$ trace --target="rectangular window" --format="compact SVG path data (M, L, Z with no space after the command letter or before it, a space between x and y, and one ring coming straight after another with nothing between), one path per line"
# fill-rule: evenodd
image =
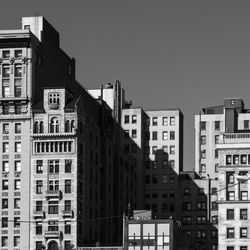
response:
M129 123L129 115L125 115L124 118L124 123L127 124Z
M163 126L167 126L168 124L168 117L162 117L162 124Z
M8 65L3 65L2 73L2 77L5 78L9 78L10 76L10 66Z
M219 135L215 135L215 144L218 144L219 142Z
M235 200L235 192L233 191L228 191L228 200L231 201Z
M234 228L227 228L227 238L234 238Z
M137 115L132 115L132 122L133 124L137 123Z
M168 152L168 146L163 146L162 148L163 154L167 154Z
M37 212L41 212L43 208L43 202L41 201L36 201L36 210Z
M232 172L228 172L227 175L227 183L230 184L234 184L234 173Z
M170 131L170 140L175 140L175 131Z
M9 59L10 57L10 50L3 50L2 53L2 57L5 59Z
M227 209L227 220L234 220L234 209Z
M71 180L65 180L65 193L71 193Z
M72 248L71 245L71 241L64 241L64 249L66 250L70 250Z
M20 236L14 236L14 247L19 247L20 245Z
M6 236L2 236L1 241L1 246L4 247L8 247L8 237Z
M65 234L71 234L71 222L69 221L65 221L65 227L64 231L65 229Z
M167 184L168 182L168 176L166 175L162 175L162 182L163 184Z
M14 74L15 78L17 77L19 77L17 78L22 77L22 65L20 64L15 64L15 70Z
M21 142L15 142L15 153L21 153Z
M42 174L43 172L43 160L36 160L36 173L38 174Z
M175 167L175 160L170 160L169 163L170 166L173 170Z
M201 121L200 124L201 130L206 130L206 122L205 121Z
M15 198L14 201L14 209L20 209L20 198Z
M248 210L246 209L240 209L240 220L247 220L248 218Z
M246 227L242 227L241 229L240 227L240 238L247 238L248 236L248 231Z
M50 160L48 161L49 169L49 173L52 174L58 174L59 172L59 160Z
M133 128L132 133L132 138L137 138L137 130L134 130Z
M170 117L170 126L174 126L175 124L175 117Z
M4 123L3 126L3 134L9 134L9 124L8 123Z
M20 190L21 186L21 180L14 180L14 190Z
M206 172L206 165L207 164L203 163L201 165L201 172L204 173Z
M8 190L8 180L2 180L2 190Z
M21 132L21 123L15 123L15 134L20 134Z
M9 143L7 142L3 142L2 146L3 144L3 150L2 148L3 152L4 153L9 153Z
M69 200L65 200L65 202L64 207L65 211L71 211L71 201Z
M152 149L152 154L156 154L157 150L157 146L153 146Z
M158 117L153 117L152 120L152 124L153 126L157 126L158 122Z
M8 209L8 199L2 199L2 209Z
M14 54L15 52L15 58L22 58L22 50L15 50Z
M8 217L2 217L2 228L7 228L8 226Z
M71 173L72 161L73 160L65 160L65 173Z
M247 129L245 130L249 129L249 120L245 120L243 121L244 123L244 129Z
M231 165L232 163L232 155L226 155L226 165Z
M58 214L58 201L49 201L48 208L48 213L51 214Z
M240 194L240 200L248 200L248 191L241 191Z
M215 130L220 130L220 121L215 121Z
M175 146L171 145L170 148L170 154L173 155L175 154Z
M201 151L201 158L204 158L202 159L206 158L206 151L207 150L203 149Z
M157 133L158 132L154 131L152 133L152 140L157 140Z
M20 228L20 217L14 217L14 228Z
M38 180L37 182L36 180L36 193L38 194L42 194L43 181L42 180Z
M21 172L21 161L15 161L14 166L15 170L14 168L15 172Z
M40 222L36 222L36 235L41 235L42 233L42 222L38 221Z
M49 232L54 231L58 231L58 221L49 221L48 224L48 231L51 231Z
M9 172L9 162L5 161L3 161L2 164L2 171L5 172Z
M215 172L218 172L219 163L215 163Z
M22 80L20 79L15 79L14 82L14 91L15 97L20 97L22 93Z
M168 132L167 131L163 131L162 134L162 140L168 140Z
M240 159L241 157L241 165L246 165L247 163L247 155L243 154L245 155L241 155Z
M234 165L238 165L239 163L239 155L233 155L233 163Z
M201 143L200 141L201 145L205 145L206 143L206 137L207 136L203 135L201 137Z

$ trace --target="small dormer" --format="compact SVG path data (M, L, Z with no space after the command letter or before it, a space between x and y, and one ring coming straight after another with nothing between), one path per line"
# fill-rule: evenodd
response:
M62 110L65 106L66 92L65 88L45 88L44 91L44 110L45 108L46 112L50 112Z

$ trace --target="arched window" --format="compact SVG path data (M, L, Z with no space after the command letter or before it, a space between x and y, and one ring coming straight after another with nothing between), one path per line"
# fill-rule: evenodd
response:
M65 124L65 132L70 132L70 122L68 119Z
M34 124L34 129L33 127L34 133L38 133L38 122L37 120Z
M50 132L53 133L59 133L59 122L57 118L55 117L54 116L51 120L50 125Z
M44 129L43 122L42 120L40 123L40 133L44 133Z
M70 132L74 132L73 131L75 127L75 124L73 119L71 122L71 128Z

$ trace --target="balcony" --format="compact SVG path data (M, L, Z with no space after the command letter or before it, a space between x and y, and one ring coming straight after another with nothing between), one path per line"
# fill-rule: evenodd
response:
M44 219L45 217L45 212L43 211L35 211L37 210L33 211L33 216L35 219L39 218L40 219Z
M62 213L64 218L67 218L65 217L69 218L73 218L73 210L63 210Z
M229 143L250 143L250 133L225 133L221 135L220 134L219 143L224 143L222 144Z
M45 235L44 235L46 239L62 239L62 235L63 235L61 231L45 231Z
M62 192L59 190L47 190L46 193L46 198L48 199L52 198L56 198L61 199L62 197Z
M49 106L50 109L59 109L60 105L59 103L50 103Z

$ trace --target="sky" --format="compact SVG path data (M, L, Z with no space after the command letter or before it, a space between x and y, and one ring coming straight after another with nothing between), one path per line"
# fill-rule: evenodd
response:
M61 40L60 46L68 55L76 59L76 73L77 79L86 89L99 88L101 84L120 80L126 92L126 98L133 101L133 106L141 106L145 109L157 109L180 108L184 115L184 170L194 169L194 116L203 107L223 104L223 99L230 97L242 97L245 103L246 108L250 108L250 5L250 1L241 0L235 1L227 0L213 1L175 0L171 1L163 0L98 0L42 0L10 0L1 2L0 17L0 29L21 29L21 17L26 16L42 15L59 31Z

